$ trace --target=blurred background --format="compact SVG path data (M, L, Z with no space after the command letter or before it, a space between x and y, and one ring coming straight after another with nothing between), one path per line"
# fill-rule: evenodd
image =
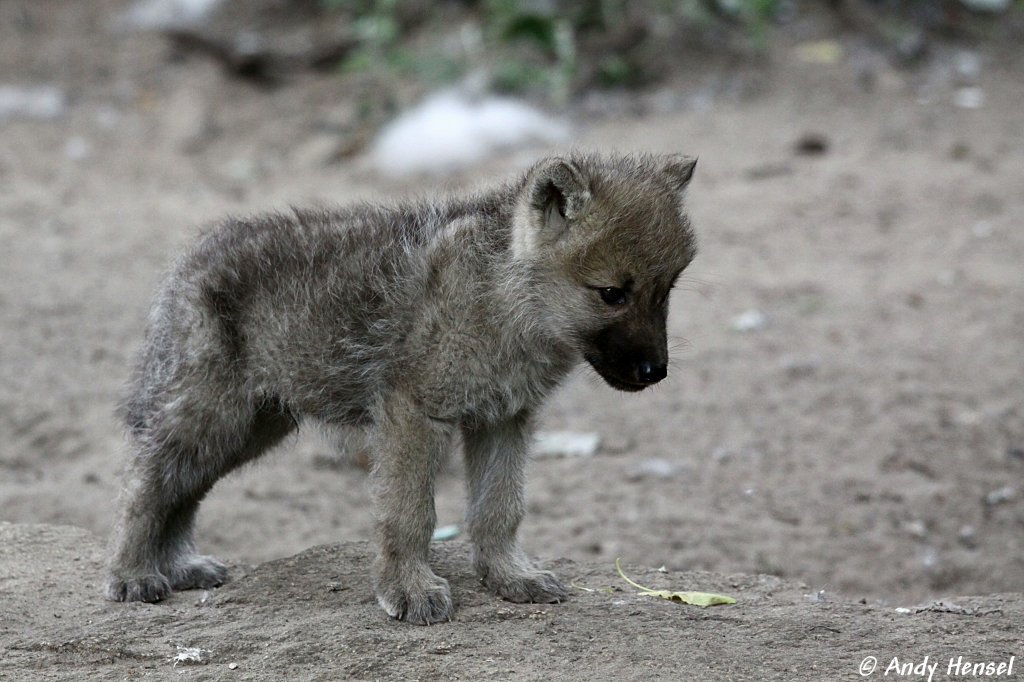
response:
M368 0L0 0L0 521L80 525L104 537L111 522L124 448L114 409L143 333L149 298L165 266L201 227L223 217L302 205L434 195L492 184L558 149L683 152L701 157L688 200L702 250L672 301L673 362L668 380L639 396L619 395L582 369L551 403L531 475L524 543L531 553L611 564L615 558L669 569L769 573L805 582L813 600L834 594L887 603L1022 589L1024 572L1024 3L994 0L594 0L567 2ZM238 565L289 555L315 544L371 537L365 453L340 458L330 439L309 430L283 449L217 485L201 513L201 548ZM461 469L455 457L439 489L439 524L459 525L463 506Z

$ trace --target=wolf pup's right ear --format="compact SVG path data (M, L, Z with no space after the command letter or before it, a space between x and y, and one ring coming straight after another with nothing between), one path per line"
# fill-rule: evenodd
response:
M529 190L529 203L532 220L539 241L550 243L557 241L565 232L573 220L579 216L590 197L585 179L579 168L568 160L556 157L547 160L534 169Z
M670 154L665 157L665 162L662 169L669 182L670 186L674 189L679 199L682 199L694 172L697 162L697 158L680 154Z

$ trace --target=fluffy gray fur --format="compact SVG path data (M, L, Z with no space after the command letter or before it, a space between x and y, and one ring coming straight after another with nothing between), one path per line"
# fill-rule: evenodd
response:
M468 487L467 524L478 574L489 589L514 602L558 602L568 590L552 573L537 568L518 546L516 532L524 512L524 473L535 416L547 394L583 359L615 388L634 392L659 381L667 369L665 322L669 289L695 254L694 238L681 201L696 160L678 155L576 156L544 159L519 179L479 196L385 207L367 205L230 220L203 236L172 268L152 306L146 343L123 410L131 447L106 589L110 599L156 601L176 590L217 586L227 578L225 565L196 551L192 526L200 501L219 478L274 446L306 419L369 430L380 550L373 569L378 601L390 616L423 625L452 618L449 584L428 566L428 547L435 522L433 478L456 436L464 441Z

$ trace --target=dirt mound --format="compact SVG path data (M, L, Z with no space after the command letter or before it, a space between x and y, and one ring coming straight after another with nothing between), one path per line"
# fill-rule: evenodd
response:
M569 602L556 605L515 605L483 592L469 570L467 548L459 543L435 544L433 562L440 573L449 578L460 610L452 623L420 628L390 620L375 604L367 572L369 545L360 542L316 547L295 556L251 567L233 566L234 580L219 590L178 593L161 604L115 604L101 598L102 546L88 531L66 526L2 524L0 528L0 574L5 623L0 628L0 678L100 680L152 678L268 680L401 679L662 679L830 679L854 676L865 657L874 656L883 667L895 657L917 663L926 655L944 671L950 657L1003 663L1020 652L1024 602L1019 595L968 598L910 613L808 594L806 586L768 576L660 572L651 568L629 567L636 580L658 588L720 590L738 598L736 606L699 609L639 595L617 578L610 566L555 560L554 569L580 587Z

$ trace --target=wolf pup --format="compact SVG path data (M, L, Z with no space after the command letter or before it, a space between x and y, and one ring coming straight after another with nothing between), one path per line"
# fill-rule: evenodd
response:
M147 339L123 410L131 448L105 592L111 600L156 602L175 590L216 587L227 579L225 565L196 551L192 528L199 502L219 478L274 446L306 419L369 429L379 548L373 569L377 599L389 616L422 625L450 619L454 611L448 585L428 564L428 548L435 522L434 476L457 435L463 439L468 487L467 522L476 571L486 587L509 601L548 603L566 599L568 590L552 573L538 568L520 549L515 535L524 513L524 474L535 416L545 398L582 359L616 390L639 391L664 379L667 372L666 318L670 288L695 255L695 240L681 201L697 160L682 155L574 156L541 160L522 177L491 192L465 199L278 214L227 222L205 236L177 262L158 293L149 318Z

